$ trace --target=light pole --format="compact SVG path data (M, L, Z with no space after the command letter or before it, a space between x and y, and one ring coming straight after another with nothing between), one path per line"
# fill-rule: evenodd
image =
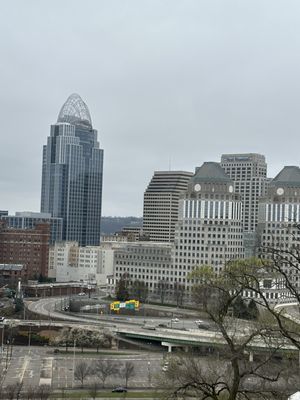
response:
M7 343L6 350L6 357L5 370L7 370L8 366L8 360L9 348L9 344L10 342L8 338L6 345Z
M149 360L147 364L148 366L148 377L149 387L151 383L151 379L150 366L151 364Z
M1 326L2 330L1 343L1 366L2 364L3 357L4 347L4 332L5 326L3 322L2 324L2 328Z
M31 324L29 328L28 341L28 353L30 354L31 349L30 345L31 347Z
M74 339L73 354L73 372L72 387L74 387L75 381L75 363L76 347L76 339Z

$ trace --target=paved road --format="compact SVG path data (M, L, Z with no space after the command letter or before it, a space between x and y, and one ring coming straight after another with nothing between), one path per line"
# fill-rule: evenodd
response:
M125 327L128 325L152 325L157 326L161 324L171 328L182 329L194 329L198 327L195 321L199 319L195 313L188 310L183 310L189 314L188 318L178 318L179 322L175 322L173 318L160 317L126 316L95 315L91 314L80 314L76 315L60 312L55 310L55 305L60 303L61 299L59 298L49 298L31 302L27 301L26 304L30 311L40 314L49 319L63 319L67 321L80 321L81 323L92 324L97 324L101 323L101 325L110 327L116 325ZM176 316L176 308L171 308L161 306L168 311L173 310L173 317ZM213 327L208 320L204 320L204 323L211 326L211 330Z

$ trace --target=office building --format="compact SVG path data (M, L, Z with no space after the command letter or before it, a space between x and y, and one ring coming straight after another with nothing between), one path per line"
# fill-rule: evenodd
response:
M300 219L300 168L297 166L285 166L270 183L266 196L261 199L259 203L258 230L260 237L261 252L263 256L279 262L283 269L285 274L292 280L294 287L300 287L299 267L300 233L299 229ZM285 283L274 288L274 293L270 292L270 299L276 299L280 297L290 297L290 292L285 289Z
M226 175L219 163L213 162L205 162L201 167L197 168L195 174L189 182L187 191L180 200L179 211L179 221L176 229L175 242L174 280L185 285L189 291L192 283L185 278L196 266L210 265L217 274L224 266L226 261L243 258L244 254L242 239L242 203L239 195L234 192L233 180Z
M106 280L108 292L113 296L118 281L125 276L128 281L132 284L136 281L143 282L151 294L151 297L159 300L163 295L164 301L170 301L174 300L173 284L174 280L173 258L174 252L174 243L160 242L162 243L145 241L146 242L127 242L111 243L110 248L106 242L106 258ZM112 274L107 274L110 270ZM103 259L103 267L105 265ZM101 248L104 244L104 243L101 244Z
M7 264L21 264L24 268L24 275L25 279L37 279L41 276L48 277L49 240L50 238L50 227L48 223L39 223L32 229L17 229L7 227L5 221L0 220L0 263Z
M93 127L88 107L77 94L72 94L61 108L58 118L57 123L51 126L50 135L43 149L42 187L41 196L41 212L50 214L55 218L63 218L62 240L77 241L81 246L98 245L100 240L101 207L102 199L103 153L97 140L97 132Z
M79 246L77 242L56 242L55 245L50 247L49 254L49 277L55 278L57 282L67 282L71 281L82 282L86 284L96 284L101 285L106 284L107 276L113 274L113 265L114 249L119 247L119 244L115 242L113 243L102 242L100 246Z
M32 229L39 223L50 223L50 244L54 244L56 240L57 241L62 241L62 226L63 222L62 218L51 217L51 214L47 213L27 212L16 212L14 216L10 215L0 216L1 219L6 222L7 226L12 228L19 229Z
M223 154L221 158L221 165L227 174L234 182L234 191L239 194L240 194L243 205L243 228L244 232L255 232L257 224L258 212L258 199L266 194L267 180L267 164L263 155L252 153L248 153L246 154Z
M25 276L24 272L24 268L22 264L0 264L0 282L1 286L6 284L11 285L17 285L19 278L22 282Z
M160 242L173 242L174 238L175 226L178 220L178 210L180 194L186 190L189 180L194 173L182 171L155 171L153 176L144 194L143 221L143 235L151 241Z

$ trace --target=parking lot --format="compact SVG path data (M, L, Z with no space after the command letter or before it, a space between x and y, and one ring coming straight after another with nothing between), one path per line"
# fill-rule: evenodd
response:
M95 361L101 359L107 359L115 361L120 368L127 361L132 361L135 369L135 376L129 380L129 386L139 388L151 386L155 378L161 371L163 363L163 357L162 353L130 352L126 354L115 352L108 355L93 353L81 354L79 348L74 356L72 350L68 354L54 353L53 348L43 347L33 347L15 346L12 352L12 356L10 360L7 364L7 369L5 373L6 359L6 352L4 351L1 363L1 367L3 371L2 378L2 384L4 387L10 385L15 385L21 382L23 383L23 388L34 387L44 384L50 385L52 389L79 387L81 382L74 380L73 368L81 361L85 361L89 366ZM109 388L125 384L124 379L117 375L108 377L105 386ZM89 376L86 381L87 383L100 382L98 376Z

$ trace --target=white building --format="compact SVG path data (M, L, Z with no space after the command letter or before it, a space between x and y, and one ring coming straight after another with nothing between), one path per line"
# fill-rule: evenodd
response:
M243 228L244 232L254 232L257 226L258 212L258 201L260 197L265 195L267 184L267 165L265 160L265 156L253 153L248 153L244 154L223 154L221 158L221 165L227 174L234 182L234 191L239 194L243 205Z
M57 282L81 281L84 282L95 283L98 267L100 250L99 246L95 246L79 247L78 242L58 242L53 246L49 248L49 277L55 278Z
M49 251L49 261L48 276L51 278L55 278L57 282L65 282L78 280L74 278L77 277L76 270L78 263L78 242L56 242L54 246L50 246Z
M193 283L187 279L188 274L197 266L205 264L210 265L218 272L224 266L225 262L232 259L243 258L242 233L242 204L238 195L234 193L233 182L226 174L218 163L208 162L197 168L195 175L190 179L187 190L183 192L179 201L179 219L175 231L175 243L140 242L123 244L115 253L114 260L114 274L109 281L112 287L123 274L128 274L131 280L142 280L152 292L157 292L163 281L167 284L169 292L174 291L177 285L183 285L188 291Z
M285 166L279 173L269 184L267 195L261 199L259 204L258 227L262 252L265 257L275 261L280 264L284 272L292 281L294 287L300 287L299 261L300 241L300 232L299 228L300 220L300 168L297 166ZM269 295L270 299L285 299L291 296L290 292L284 288L286 284L281 280L278 284L278 290L274 289ZM275 254L278 250L279 254Z
M118 280L126 273L131 281L139 280L144 282L151 292L156 292L161 281L167 281L171 286L174 281L173 258L174 245L169 243L143 242L127 242L114 249L114 266L113 275L109 278L108 283L111 291L113 291Z
M161 242L174 242L175 228L178 218L179 197L181 193L186 191L188 183L193 173L184 171L155 171L153 176L144 194L143 219L143 233L150 241Z
M80 247L77 242L58 242L49 248L49 277L55 278L57 282L64 282L75 281L89 283L96 283L101 286L107 284L107 277L113 275L114 265L114 251L120 247L123 243L117 241L107 242L103 241L100 246L92 246Z
M227 261L244 257L244 252L242 240L242 203L238 194L234 192L233 182L225 173L219 164L215 162L205 162L201 167L196 169L196 173L191 179L186 192L180 201L179 220L175 237L175 245L174 274L177 282L184 284L189 292L193 283L185 278L196 266L205 265L211 265L217 274Z

